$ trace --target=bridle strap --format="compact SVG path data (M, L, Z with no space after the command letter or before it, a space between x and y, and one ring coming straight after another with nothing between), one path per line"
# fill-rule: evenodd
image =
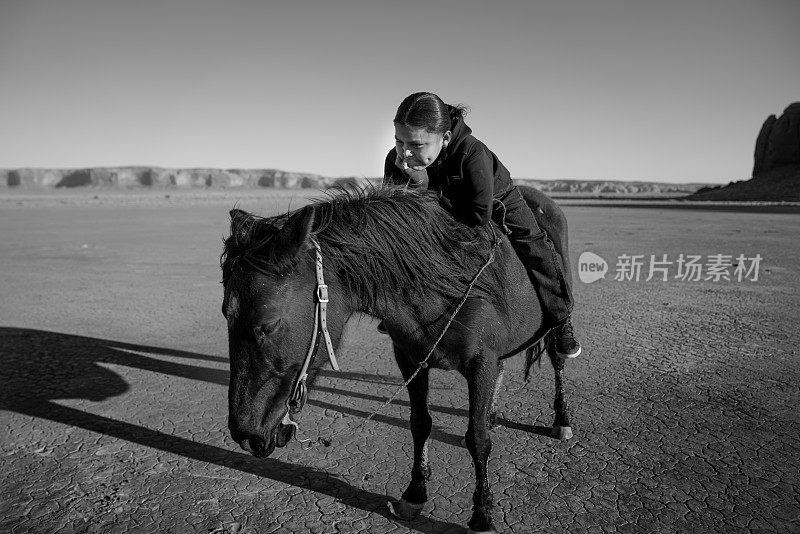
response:
M329 359L333 369L338 371L339 367L335 355L331 339L327 327L327 305L329 301L328 287L325 283L321 251L318 241L312 237L311 239L315 247L316 257L316 268L317 286L315 303L315 316L318 316L319 322L318 328L322 333L325 341Z
M327 305L329 301L328 287L325 283L321 249L317 240L312 237L311 240L315 248L316 258L316 286L314 298L315 302L313 332L310 346L302 366L296 379L290 396L287 400L287 410L300 409L304 403L306 394L306 381L308 374L308 370L319 348L320 332L325 341L329 360L333 369L338 371L339 369L331 339L327 327Z

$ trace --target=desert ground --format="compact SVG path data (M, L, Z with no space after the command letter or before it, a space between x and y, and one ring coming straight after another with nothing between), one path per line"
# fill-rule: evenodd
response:
M295 442L264 460L249 456L227 434L227 330L220 309L222 294L219 254L233 204L265 216L301 206L309 195L296 191L98 192L0 193L0 427L0 532L430 533L463 532L470 515L473 474L469 453L459 444L468 424L466 386L458 374L438 372L432 375L431 498L419 519L405 524L389 515L385 500L398 498L408 481L412 456L406 393L355 435L352 430L401 383L388 338L377 334L373 318L353 318L339 356L342 372L326 371L314 387L302 420L302 434L312 439L334 437L330 448L319 444L307 450ZM585 353L567 363L567 390L575 437L562 443L543 434L553 419L553 372L545 362L526 386L522 377L523 357L509 359L489 468L500 532L800 532L800 364L797 347L800 342L800 215L766 210L735 211L561 202L569 219L576 308L573 320ZM715 280L682 280L672 264L666 281L647 278L649 257L674 261L683 255L761 257L757 276ZM578 259L588 251L608 261L606 278L588 284L577 279ZM618 263L626 255L644 256L640 280L614 279Z

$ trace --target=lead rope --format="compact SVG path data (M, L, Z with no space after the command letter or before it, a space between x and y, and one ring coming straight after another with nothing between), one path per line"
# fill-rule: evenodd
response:
M417 364L417 367L410 377L398 388L391 397L369 415L351 431L354 434L361 430L365 424L383 411L400 393L405 388L409 385L422 369L428 368L428 361L433 354L436 348L445 335L461 308L467 300L474 286L481 275L493 262L495 258L495 253L500 241L493 226L489 224L493 240L489 254L486 261L470 282L467 287L464 294L448 320L444 328L434 343L424 359ZM327 439L319 438L319 442L326 446L330 446L333 440L333 437Z
M497 199L493 199L493 206L499 205L498 207L502 209L502 214L498 223L503 232L508 236L510 236L512 232L508 227L505 222L507 210L505 204L501 200Z

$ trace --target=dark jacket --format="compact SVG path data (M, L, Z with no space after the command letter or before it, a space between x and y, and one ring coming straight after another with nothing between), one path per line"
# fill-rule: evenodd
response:
M502 198L514 186L509 172L493 152L471 134L471 129L459 118L453 126L451 141L432 164L426 168L428 176L428 188L440 191L452 207L451 212L464 222L473 226L484 225L491 221L493 198ZM405 185L409 180L395 164L396 151L392 148L385 159L384 176L385 181L399 185Z

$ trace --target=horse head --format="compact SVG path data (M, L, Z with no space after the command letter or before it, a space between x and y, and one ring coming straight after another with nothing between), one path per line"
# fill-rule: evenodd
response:
M245 450L258 457L267 457L278 447L283 447L292 439L295 427L289 415L290 397L315 331L314 310L314 267L308 258L313 246L310 235L314 219L314 208L306 207L290 215L266 220L235 209L231 211L231 235L225 241L225 250L222 257L224 292L222 311L227 320L230 358L229 413L228 425L233 439ZM311 380L322 363L308 370Z

